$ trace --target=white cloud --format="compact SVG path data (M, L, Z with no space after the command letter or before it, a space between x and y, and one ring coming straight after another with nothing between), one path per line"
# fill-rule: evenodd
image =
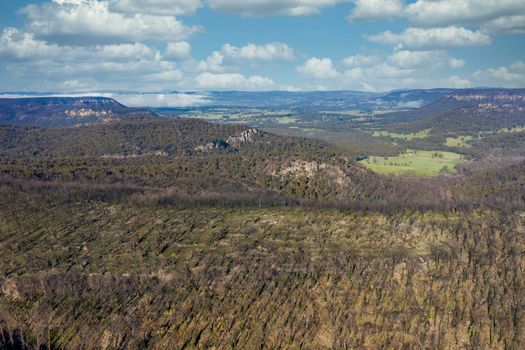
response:
M207 71L216 73L223 72L225 68L224 68L223 64L224 60L224 55L218 51L214 51L211 55L206 58L207 59L199 62L198 61L197 68L198 70L206 72Z
M268 78L255 75L248 77L238 73L221 73L217 74L208 72L200 73L195 79L198 88L209 90L213 89L222 90L267 90L275 88L274 82Z
M78 63L82 62L117 61L126 61L130 60L135 61L143 59L153 60L157 58L157 51L141 43L85 46L61 46L34 38L34 34L21 32L17 29L13 28L5 28L0 38L0 58L4 57L13 61L17 61L30 60L39 61L51 59L55 62L69 62Z
M481 26L482 32L498 34L505 33L517 33L521 34L525 32L525 1L521 0L418 0L411 2L400 0L354 0L355 7L348 16L349 21L390 19L401 17L407 18L410 22L419 27L440 27L453 25L458 26L476 25Z
M445 66L454 69L462 68L465 64L465 61L457 58L451 57L443 50L417 51L402 50L395 52L388 57L388 61L402 68L422 68L433 69L440 68Z
M442 78L439 82L439 86L445 88L468 88L472 86L471 82L467 79L457 76L450 76L450 77L443 79Z
M440 79L443 74L443 68L449 68L456 69L465 64L464 60L450 56L446 50L429 50L421 51L399 50L387 55L381 55L375 54L370 56L358 55L349 57L343 61L350 68L342 73L338 88L347 89L356 89L366 91L384 91L403 88L427 88L439 86L452 86L467 85L467 82L458 77Z
M37 90L56 90L81 91L94 88L105 89L136 88L149 90L163 88L172 88L180 84L184 77L184 73L176 67L175 62L165 61L157 50L140 43L81 46L72 46L52 44L35 38L32 34L24 33L12 28L4 29L0 37L0 60L5 62L0 81L0 86L10 89L16 87L31 88Z
M284 43L275 42L262 45L248 44L242 47L238 47L228 44L223 45L220 51L215 51L205 59L193 64L196 69L201 72L224 73L224 72L238 69L239 63L248 62L282 60L290 60L294 58L294 50Z
M458 69L464 67L466 63L463 59L454 58L450 58L448 61L448 66L453 69Z
M424 26L431 25L436 25L440 26L453 24L480 23L502 17L513 15L517 13L525 14L525 1L521 0L419 0L408 5L405 10L406 16L413 22Z
M166 16L167 15L190 15L195 13L198 8L202 5L201 0L175 0L177 1L169 0L110 0L109 6L112 11L126 13L142 13Z
M397 17L403 15L403 0L354 0L355 6L347 18L350 21L362 21L384 19Z
M364 56L358 55L350 57L345 62L350 68L342 73L338 88L351 89L357 89L367 91L383 91L402 88L426 88L440 86L467 86L469 82L456 76L445 79L440 79L443 73L443 68L458 68L466 63L461 59L452 57L444 50L411 51L402 49L387 56Z
M7 64L0 74L0 90L39 91L59 91L78 92L98 90L157 91L167 89L179 89L183 86L186 79L183 71L177 69L173 63L161 61L141 59L134 61L96 61L89 58L82 61L58 61L48 60L32 61L30 65L25 62L15 62Z
M340 75L334 67L333 68L332 60L328 58L320 58L313 57L308 60L302 65L297 67L298 72L307 76L317 79L331 79L336 78Z
M462 27L450 26L448 27L431 28L427 29L410 27L398 34L387 31L376 35L372 35L367 37L370 41L380 43L393 45L397 49L423 50L456 47L464 47L484 45L490 44L491 38L487 35L478 31L472 31Z
M85 49L81 47L71 48L71 50L77 52L77 56L81 56L81 52L85 51L84 56L89 56L94 61L100 60L102 58L115 61L126 60L134 60L145 59L152 60L156 59L157 51L141 43L135 43L131 44L122 44L100 45L95 46L93 51L89 51L89 47L86 52Z
M191 45L187 42L185 41L181 41L183 42L172 42L168 43L165 51L162 58L176 60L188 58L190 56L191 50Z
M213 9L223 12L234 13L246 16L253 16L258 17L272 15L289 15L296 16L318 14L323 7L332 6L344 2L348 2L348 0L241 0L208 0L208 5Z
M479 70L474 73L474 77L478 85L487 86L514 87L523 87L523 83L525 82L525 61L516 61L507 67L503 66L496 68L491 68L483 70Z
M257 45L250 43L242 47L236 47L229 44L222 45L221 53L225 56L237 60L260 60L264 61L279 60L290 60L294 58L294 50L284 43L277 42L274 42L263 45Z
M412 75L414 71L413 69L402 67L397 67L393 65L386 63L381 63L377 65L368 69L366 73L367 75L374 71L373 75L380 77L397 79L398 78L407 77Z
M386 63L380 63L376 65L368 67L358 67L347 70L343 74L343 83L345 88L356 89L370 91L384 91L399 87L398 84L404 84L407 78L414 76L414 70L402 68Z
M158 81L159 83L162 82L176 82L181 80L185 77L184 76L183 72L177 69L171 69L167 70L163 70L144 75L144 78L148 80L153 82Z
M367 66L379 63L381 59L379 56L375 55L362 55L358 54L360 55L355 55L347 57L343 61L344 64L350 67L360 67Z
M418 88L453 87L467 87L472 85L469 80L456 75L442 79L443 74L442 67L450 67L452 58L444 51L427 51L423 52L399 51L385 58L383 62L372 66L356 67L343 71L340 88L351 89L356 89L368 91L386 91L395 89Z
M200 29L196 27L187 27L174 17L170 16L153 15L136 13L137 14L123 14L109 11L109 2L103 2L95 0L83 0L65 1L61 0L57 2L26 6L22 11L26 16L28 30L39 37L58 42L66 42L78 44L87 43L129 42L145 40L153 40L170 41L184 39Z
M13 60L28 60L36 58L47 58L56 56L59 51L59 47L55 44L51 44L35 39L33 34L29 33L23 33L15 28L5 28L0 37L0 58L5 58Z
M499 34L525 34L525 14L521 15L502 17L487 22L482 25L481 29L483 32Z

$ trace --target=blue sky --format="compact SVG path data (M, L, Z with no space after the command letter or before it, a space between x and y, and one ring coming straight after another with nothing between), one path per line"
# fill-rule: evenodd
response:
M70 93L113 91L137 91L276 90L310 90L343 89L377 91L405 88L464 87L484 86L525 87L525 0L242 0L21 0L0 2L0 91L48 91Z

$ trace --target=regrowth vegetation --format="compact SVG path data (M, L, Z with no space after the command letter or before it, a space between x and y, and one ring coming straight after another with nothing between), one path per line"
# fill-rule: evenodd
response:
M479 140L465 140L473 147L444 146L445 138L472 133L435 133L435 128L391 130L389 136L373 137L367 132L354 129L351 139L335 122L322 131L323 135L347 141L343 149L318 140L276 135L247 126L210 123L194 119L125 115L71 128L50 129L32 126L0 125L0 348L15 349L144 349L225 349L296 348L313 349L356 348L521 349L525 347L525 164L520 152L525 147L521 132L493 133ZM366 145L374 145L373 152L386 148L391 152L356 162L356 154L365 157ZM512 153L504 157L497 151L483 161L474 152L489 148ZM291 124L302 123L278 112L274 117ZM402 177L377 174L395 169ZM460 155L459 147L471 153Z

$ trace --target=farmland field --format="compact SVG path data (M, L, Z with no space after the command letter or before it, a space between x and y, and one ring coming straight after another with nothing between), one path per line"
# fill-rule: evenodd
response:
M378 173L399 175L409 173L414 173L418 175L433 176L441 172L449 173L453 172L454 166L462 161L463 157L459 154L451 152L414 150L406 150L408 151L397 156L389 157L384 157L374 156L364 160L361 163L372 170Z
M473 137L468 135L467 136L451 137L447 137L446 140L445 145L448 147L471 147L471 145L467 143L469 141L473 139Z
M373 134L374 137L389 137L395 139L401 139L409 141L415 139L419 139L427 137L430 131L430 129L427 129L416 132L410 133L399 133L384 131L374 131Z

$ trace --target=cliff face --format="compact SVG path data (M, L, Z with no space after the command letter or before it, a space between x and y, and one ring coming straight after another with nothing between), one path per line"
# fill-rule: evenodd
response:
M499 101L504 102L525 103L525 90L521 89L511 90L489 89L491 90L477 90L471 91L469 90L452 93L447 95L447 97L458 101L466 101L470 102L475 101L488 101L495 102Z

